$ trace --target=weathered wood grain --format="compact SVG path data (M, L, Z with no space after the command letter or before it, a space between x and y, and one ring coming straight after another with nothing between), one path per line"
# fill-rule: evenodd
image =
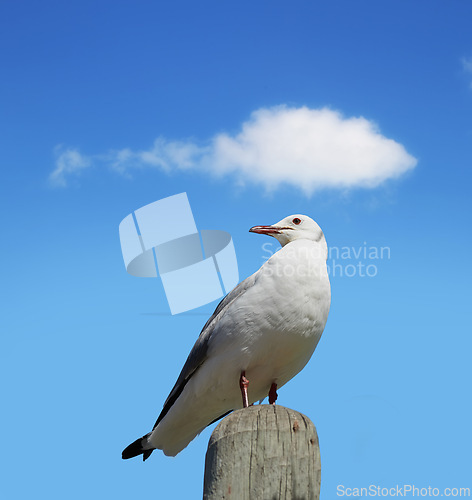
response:
M203 500L220 500L224 499L243 500L319 500L321 468L318 438L315 426L305 415L279 405L256 405L232 413L219 424L211 436L206 456Z

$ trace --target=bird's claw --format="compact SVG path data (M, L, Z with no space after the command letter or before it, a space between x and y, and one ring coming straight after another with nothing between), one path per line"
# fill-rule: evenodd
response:
M268 396L269 400L269 404L275 405L275 403L278 397L278 395L276 391L277 389L277 384L273 383L272 384L270 388Z
M241 371L240 382L240 387L242 396L243 404L243 408L247 408L249 406L248 399L248 395L247 388L248 390L249 381L246 377L245 375L245 371Z

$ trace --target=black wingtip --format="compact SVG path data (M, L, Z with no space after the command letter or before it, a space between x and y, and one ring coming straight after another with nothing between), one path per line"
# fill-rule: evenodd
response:
M128 459L133 458L142 454L144 462L152 453L153 449L145 449L143 446L149 435L145 435L132 443L123 450L122 455L122 459Z

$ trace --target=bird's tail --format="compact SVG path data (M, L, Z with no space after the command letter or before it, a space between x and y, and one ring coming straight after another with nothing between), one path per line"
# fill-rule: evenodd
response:
M145 461L151 454L154 449L149 443L148 439L151 433L149 433L138 439L125 448L122 453L122 459L127 459L132 458L143 454L143 461Z

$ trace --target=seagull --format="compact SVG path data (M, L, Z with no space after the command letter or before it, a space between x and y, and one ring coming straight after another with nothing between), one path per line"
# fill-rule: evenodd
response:
M329 250L323 233L316 221L305 215L291 215L272 225L251 227L250 232L272 236L283 246L269 258L258 271L243 281L224 297L204 326L184 365L182 370L151 432L138 439L123 450L121 458L126 459L141 455L145 461L155 449L160 449L168 456L175 456L187 446L202 430L234 410L246 407L268 396L270 404L275 404L278 390L304 368L315 350L328 318L331 294L326 262Z

